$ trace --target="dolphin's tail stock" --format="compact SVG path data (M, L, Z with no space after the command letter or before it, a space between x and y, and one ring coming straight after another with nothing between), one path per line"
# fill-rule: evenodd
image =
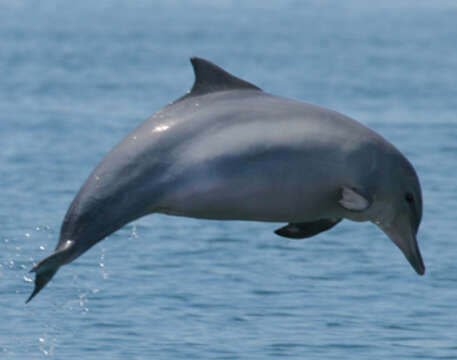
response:
M70 240L67 240L57 248L55 252L49 256L45 258L35 265L30 271L36 273L35 281L35 285L34 289L32 293L26 301L27 304L35 295L39 293L42 288L50 281L57 271L61 265L64 265L72 260L72 250L74 242Z

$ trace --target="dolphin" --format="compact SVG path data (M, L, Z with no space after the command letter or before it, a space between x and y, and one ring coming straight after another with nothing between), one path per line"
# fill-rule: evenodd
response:
M207 60L193 57L191 61L195 75L195 82L190 92L158 111L131 132L109 152L90 175L70 205L62 224L59 241L54 253L37 263L31 271L36 273L34 290L26 302L30 301L51 279L60 266L70 263L94 245L126 224L148 214L156 213L205 219L283 222L287 224L274 232L281 236L294 239L307 238L331 229L344 219L360 222L370 221L376 225L395 243L418 274L424 274L425 269L416 238L422 215L422 195L418 177L412 165L400 151L380 135L358 122L335 111L270 94L250 83L234 76Z

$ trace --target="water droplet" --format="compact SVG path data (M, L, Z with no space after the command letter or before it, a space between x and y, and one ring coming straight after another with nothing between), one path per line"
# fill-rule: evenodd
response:
M43 338L39 338L40 343L44 343L45 339Z
M30 238L30 233L25 233L25 237Z
M44 246L40 246L39 249L41 250L45 250L45 247Z
M137 229L136 225L133 225L131 235L132 238L138 238Z
M33 282L33 279L29 277L28 278L25 274L24 277L23 277L26 282Z

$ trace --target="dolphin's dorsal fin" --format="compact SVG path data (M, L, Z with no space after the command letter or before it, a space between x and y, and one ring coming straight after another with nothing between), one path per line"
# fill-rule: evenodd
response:
M195 77L195 82L189 94L191 96L204 94L219 91L237 89L248 89L261 91L261 89L254 85L246 81L232 75L223 69L208 60L196 57L192 57L190 60L194 69Z

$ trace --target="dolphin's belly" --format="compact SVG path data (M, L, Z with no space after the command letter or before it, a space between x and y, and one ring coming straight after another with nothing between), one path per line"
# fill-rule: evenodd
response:
M188 169L172 186L165 197L160 212L174 215L200 218L228 220L226 219L265 221L306 221L318 219L331 214L337 216L337 201L341 175L344 170L341 159L336 157L333 164L329 167L331 159L320 158L316 153L311 159L306 153L281 149L272 149L268 151L251 152L234 157L228 156L214 159Z
M296 199L292 199L292 193L287 194L280 192L273 194L261 191L246 193L241 193L234 196L226 194L221 196L220 191L208 191L204 194L197 192L187 192L184 190L181 194L179 201L163 208L159 212L171 215L205 219L222 220L238 220L259 221L282 222L303 222L316 220L328 217L329 199L332 195L331 191L327 192L327 196L309 196L309 203L304 203ZM335 208L335 217L337 216Z

